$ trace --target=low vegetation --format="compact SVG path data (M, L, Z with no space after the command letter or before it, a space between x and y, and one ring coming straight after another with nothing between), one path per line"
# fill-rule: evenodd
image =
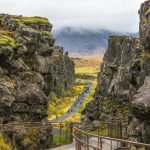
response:
M46 18L37 16L33 17L25 17L19 16L15 16L14 18L27 25L30 24L43 23L48 24L49 22L50 21Z
M64 115L71 106L75 99L81 94L84 87L88 85L89 84L87 83L92 81L94 84L94 86L90 88L90 93L87 98L86 98L84 103L80 106L80 109L76 113L65 120L65 121L70 122L80 121L82 112L85 108L88 102L89 103L93 98L94 94L97 83L97 74L99 71L99 66L92 66L94 65L87 67L77 67L75 68L76 78L76 83L73 88L66 93L64 91L64 96L61 96L61 98L59 98L53 93L54 100L51 96L49 99L49 107L48 112L49 116L49 120L56 118L59 116L60 116ZM53 102L56 101L57 101L57 103Z
M99 66L102 61L100 59L94 58L95 59L92 58L88 59L90 58L84 59L86 58L73 58L75 65L76 68L80 68L84 67L82 68L87 67L95 67Z
M97 67L81 67L75 68L75 73L78 74L95 74L96 72L96 75L99 71L99 66L95 66Z
M21 44L16 42L13 38L7 35L1 35L0 38L0 45L4 45L2 46L8 45L14 47L12 48L16 48L23 45L21 45Z
M57 97L56 93L53 92L50 96L49 98L49 102L48 106L49 104L48 110L49 120L53 119L57 117L65 114L70 107L77 96L80 95L84 87L84 85L74 85L74 87L69 91L64 96L60 98Z
M77 113L76 113L72 116L66 119L65 121L70 122L80 121L81 119L81 114L82 112L85 108L88 102L89 103L92 99L93 101L94 92L95 94L95 89L97 84L96 80L93 80L94 86L90 88L90 93L87 98L86 97L84 102L80 107L80 108Z
M0 135L0 150L12 150L11 146L5 142L3 136L1 132Z

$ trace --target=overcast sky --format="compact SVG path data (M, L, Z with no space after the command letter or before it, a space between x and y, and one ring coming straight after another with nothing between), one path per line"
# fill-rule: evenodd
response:
M138 30L139 19L138 12L140 5L145 0L0 0L0 12L3 13L15 14L19 15L32 16L43 16L49 18L50 21L53 25L55 30L56 29L66 26L81 27L94 29L96 28L105 29L124 32L137 32Z

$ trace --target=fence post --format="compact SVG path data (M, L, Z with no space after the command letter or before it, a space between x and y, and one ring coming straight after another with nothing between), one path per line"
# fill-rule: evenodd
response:
M100 149L102 150L102 138L100 138Z
M13 133L12 131L12 147L15 148L16 143L15 140L15 135L16 137L15 133L16 135L15 131L16 133L15 129Z
M120 137L122 140L122 123L120 121Z
M60 146L61 144L61 140L62 128L61 123L59 123L60 127Z
M69 124L70 128L70 142L72 143L73 142L73 138L72 134L73 130L73 123L71 123Z
M48 127L48 148L51 148L51 136L50 138L51 134L51 129L52 128Z
M128 150L128 143L125 143L125 150Z
M34 150L34 135L33 128L31 126L32 138L32 150Z
M110 136L110 131L109 122L108 125L108 136Z
M66 136L65 137L67 142L69 143L70 141L68 139L68 125L66 121L65 123L65 129L66 133L65 131Z
M111 140L111 150L112 150L112 138Z

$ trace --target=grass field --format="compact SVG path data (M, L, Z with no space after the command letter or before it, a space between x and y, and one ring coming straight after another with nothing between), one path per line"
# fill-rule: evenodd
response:
M85 108L88 102L89 103L92 99L93 101L94 92L95 94L95 89L97 84L97 80L95 80L93 81L94 85L95 86L91 87L90 91L91 91L87 98L86 97L85 101L80 107L79 111L72 116L66 119L65 121L69 122L80 121L81 117L81 114L82 112Z
M96 73L96 75L99 71L99 68L101 67L97 66L95 67L81 67L75 68L75 73L78 74L92 74Z
M64 115L71 106L74 101L81 93L83 89L88 83L88 82L92 81L94 84L94 85L91 89L91 93L89 95L85 100L85 103L81 105L80 110L75 114L71 117L65 120L66 121L72 122L75 121L79 121L81 117L81 113L84 109L86 106L86 104L92 100L93 100L93 97L97 83L96 84L97 75L99 71L99 61L96 60L96 62L93 60L88 60L82 59L80 60L76 60L75 63L75 72L76 76L75 83L74 87L68 91L68 93L66 97L62 98L62 102L60 104L60 110L58 116L60 116ZM51 115L53 114L49 115L49 120L56 118L56 115Z
M78 95L80 95L84 87L84 84L77 84L79 85L74 85L72 89L69 90L67 96L63 97L61 102L60 105L60 110L58 116L61 116L65 114L72 104ZM56 116L54 115L49 115L48 119L51 120L56 118Z

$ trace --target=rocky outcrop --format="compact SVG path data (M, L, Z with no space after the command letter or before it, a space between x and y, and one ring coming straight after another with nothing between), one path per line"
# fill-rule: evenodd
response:
M51 33L52 26L46 18L38 17L31 17L13 16L5 14L1 14L0 17L0 117L1 123L6 123L14 121L27 121L25 122L34 121L39 122L46 118L47 118L47 105L48 101L47 98L52 91L56 93L60 98L62 89L67 90L71 87L74 81L74 65L72 61L68 56L67 52L64 54L63 48L54 45L55 39Z
M131 116L128 128L128 134L130 138L147 143L150 143L150 21L149 23L150 15L150 0L146 1L141 5L141 9L139 10L140 20L140 47L142 51L141 58L142 65L141 63L142 69L144 73L145 71L145 76L143 76L144 82L144 84L138 88L138 89L132 99L131 104Z
M90 103L87 106L84 112L86 115L86 120L101 120L112 121L117 120L122 121L123 125L123 134L124 138L128 138L133 139L140 142L150 143L150 82L150 44L149 46L150 40L150 32L149 28L150 26L149 21L150 5L150 1L145 1L147 2L143 3L139 12L140 16L140 39L124 36L110 36L108 43L108 47L103 60L98 78L98 83L95 95L95 99ZM94 106L96 110L93 109Z

